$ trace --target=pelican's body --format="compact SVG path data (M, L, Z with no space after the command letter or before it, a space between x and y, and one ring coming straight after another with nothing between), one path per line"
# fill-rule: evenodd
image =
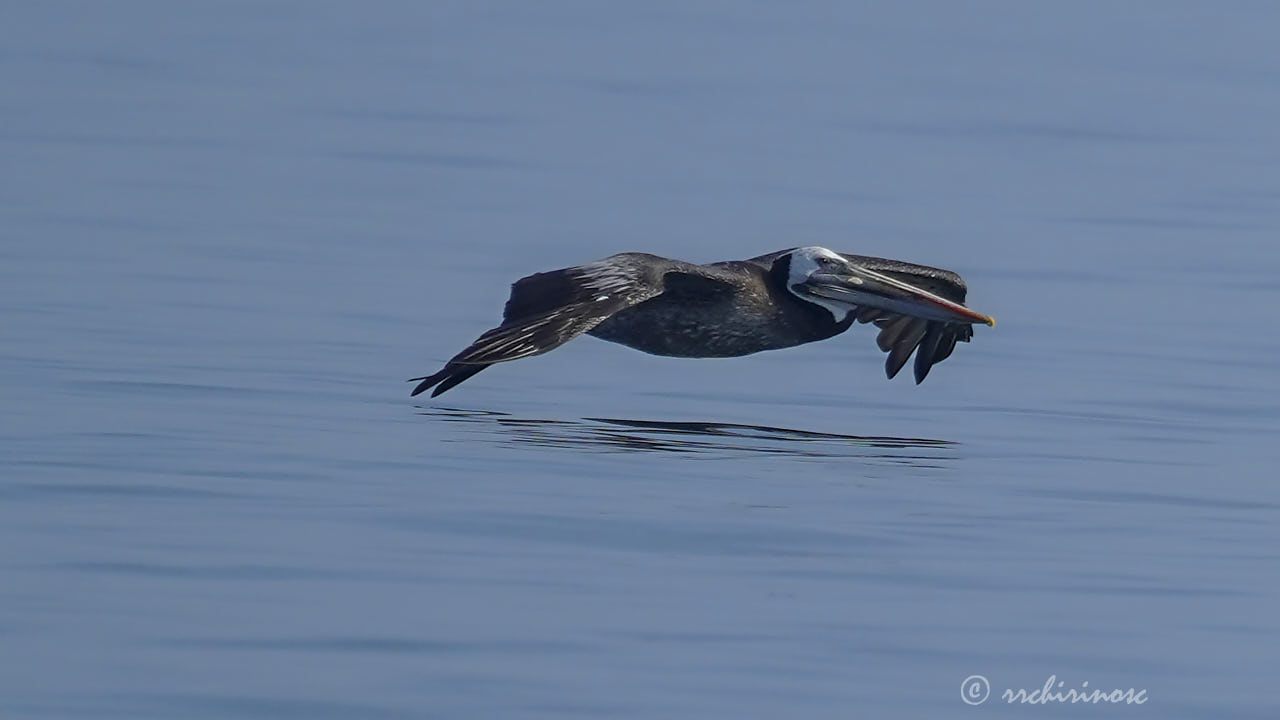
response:
M637 253L630 253L609 259L611 263L665 272L664 292L641 303L618 311L590 330L588 334L652 354L688 358L713 358L734 357L826 339L843 331L852 324L853 318L837 318L823 307L799 299L776 280L773 265L759 260L733 261L700 266Z
M957 341L969 341L974 321L994 325L994 321L963 306L967 287L956 273L929 267L811 247L779 251L747 260L698 265L642 253L624 253L585 265L528 276L514 283L501 325L485 333L434 375L422 378L413 395L434 387L434 397L493 364L544 353L583 333L656 355L692 358L734 357L826 339L847 330L855 321L874 322L880 327L879 345L890 354L885 369L891 379L918 348L914 375L919 384L934 364L949 356Z

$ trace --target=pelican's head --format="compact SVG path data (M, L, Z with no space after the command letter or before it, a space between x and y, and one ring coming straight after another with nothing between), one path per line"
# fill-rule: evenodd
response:
M829 310L837 322L847 319L849 313L859 308L873 308L924 319L949 322L995 324L994 319L971 310L963 305L941 297L917 286L863 266L826 248L811 246L794 249L779 259L788 261L787 289L797 297Z

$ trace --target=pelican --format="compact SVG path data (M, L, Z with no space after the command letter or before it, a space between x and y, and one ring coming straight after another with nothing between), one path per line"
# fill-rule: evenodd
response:
M917 385L925 379L933 365L949 357L957 342L969 342L974 322L995 327L995 319L965 307L966 285L959 275L950 271L881 258L834 252L821 246L786 249L744 260L698 265L645 253L625 252L592 263L530 275L514 283L499 326L484 333L435 374L411 379L418 382L411 397L433 388L434 398L492 365L546 353L584 333L651 354L687 358L735 357L822 340L844 332L856 322L873 323L880 329L876 342L887 355L884 372L892 380L915 352L914 375Z

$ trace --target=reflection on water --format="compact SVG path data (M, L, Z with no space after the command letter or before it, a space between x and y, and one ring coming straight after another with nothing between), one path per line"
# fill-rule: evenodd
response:
M464 423L483 434L497 437L498 441L552 447L620 451L648 451L674 453L725 453L762 454L813 457L847 457L884 458L905 461L936 461L954 459L954 442L934 439L847 435L767 426L712 422L684 422L607 418L587 418L564 420L515 417L504 412L448 408L419 408L419 414L451 423Z

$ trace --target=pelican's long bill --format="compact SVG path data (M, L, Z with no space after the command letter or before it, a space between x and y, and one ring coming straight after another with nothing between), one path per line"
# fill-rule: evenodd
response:
M848 261L843 267L814 273L799 289L821 298L860 307L872 307L924 319L950 322L981 323L994 327L996 322L994 318L895 278Z

